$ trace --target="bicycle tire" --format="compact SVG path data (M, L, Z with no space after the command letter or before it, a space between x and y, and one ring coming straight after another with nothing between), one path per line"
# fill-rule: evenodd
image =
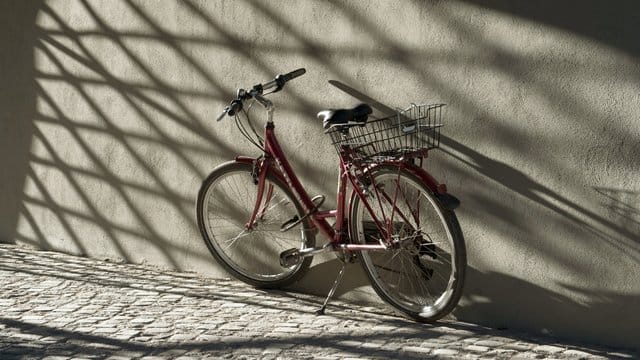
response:
M292 248L303 248L315 246L315 238L311 231L307 220L286 232L280 232L280 226L295 215L302 217L303 211L286 186L273 176L267 176L263 192L267 193L269 184L273 185L273 192L265 212L254 221L255 230L247 230L245 226L253 212L258 188L254 181L252 164L229 162L216 167L204 181L198 195L196 208L198 224L202 238L213 256L224 269L236 278L251 285L262 288L282 288L296 281L309 269L312 259L307 257L299 264L286 268L280 265L279 256L282 251ZM262 202L269 196L265 194Z
M466 253L463 236L454 211L445 209L432 192L421 180L405 170L398 172L398 167L386 166L375 169L370 175L376 188L368 191L372 210L378 217L381 213L380 209L385 209L390 213L392 201L386 200L382 194L390 182L395 189L401 189L395 207L400 210L418 210L417 215L413 213L408 218L397 220L397 216L389 227L398 241L397 245L385 251L360 251L358 257L375 291L382 299L404 315L421 322L434 322L450 313L456 306L461 296L464 283L466 264ZM352 242L363 244L379 243L380 231L360 198L355 196L350 206L350 228ZM393 193L387 199L393 199Z

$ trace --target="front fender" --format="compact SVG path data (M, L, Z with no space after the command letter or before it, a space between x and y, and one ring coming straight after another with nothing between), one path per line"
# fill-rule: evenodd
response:
M257 159L257 158L246 156L245 156L240 155L235 157L235 162L249 164L253 164Z

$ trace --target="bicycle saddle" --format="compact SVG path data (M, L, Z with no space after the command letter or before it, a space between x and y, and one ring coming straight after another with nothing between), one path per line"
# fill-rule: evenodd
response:
M351 109L335 109L325 110L318 113L317 117L323 121L323 128L328 129L337 126L352 126L356 125L361 126L365 125L369 114L372 114L372 108L368 105L363 103Z

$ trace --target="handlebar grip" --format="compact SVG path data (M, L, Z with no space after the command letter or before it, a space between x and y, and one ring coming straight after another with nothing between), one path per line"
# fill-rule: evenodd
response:
M268 83L263 86L265 90L274 86L277 88L272 92L278 92L284 87L285 83L291 80L304 74L306 71L303 67L293 71L289 73L285 74L278 75L273 81Z
M289 81L306 73L306 69L304 68L300 68L298 69L293 71L287 74L283 75L283 79L286 81Z

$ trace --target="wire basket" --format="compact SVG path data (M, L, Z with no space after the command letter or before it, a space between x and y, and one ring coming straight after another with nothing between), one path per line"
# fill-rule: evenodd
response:
M362 161L378 161L388 159L397 159L403 157L415 157L424 156L427 150L439 147L440 139L440 129L443 125L442 120L442 111L445 104L423 105L412 105L404 110L400 110L394 115L384 118L368 120L365 126L336 126L327 132L340 155L348 151L354 159Z

